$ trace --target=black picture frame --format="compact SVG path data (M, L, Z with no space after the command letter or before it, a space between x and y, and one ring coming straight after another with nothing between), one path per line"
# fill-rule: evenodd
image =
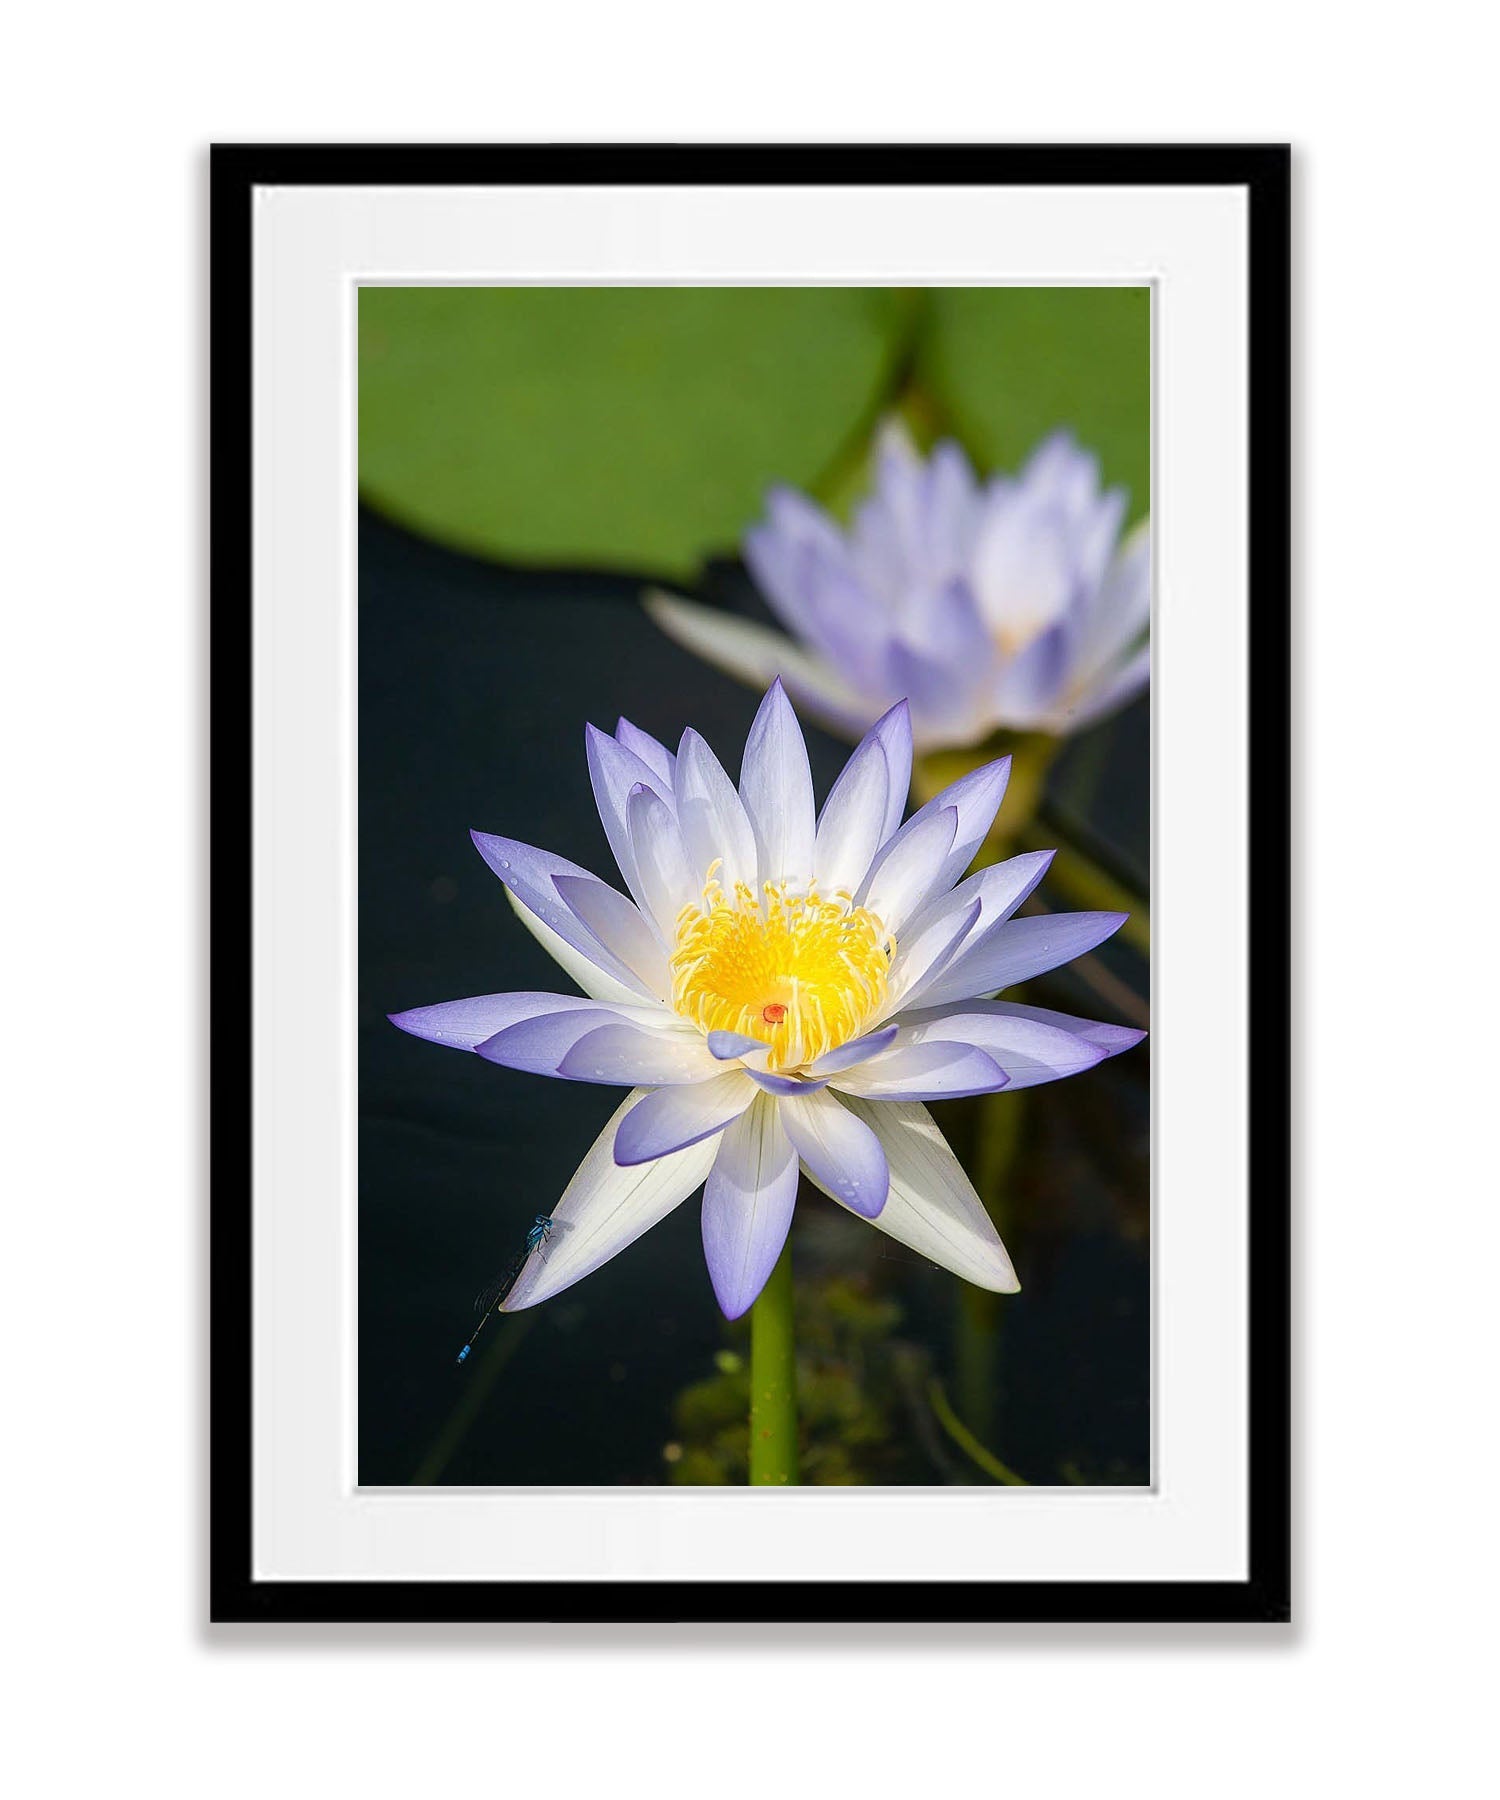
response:
M210 1617L215 1622L641 1622L1275 1622L1290 1619L1290 750L1290 151L1286 145L890 146L385 146L225 145L211 150L211 870L212 894ZM566 184L727 184L1168 185L1241 187L1249 198L1249 447L1250 894L1255 922L1249 974L1250 1037L1248 1578L1240 1582L640 1582L265 1581L253 1578L251 1451L252 1292L250 891L243 834L251 787L252 370L252 199L257 186Z

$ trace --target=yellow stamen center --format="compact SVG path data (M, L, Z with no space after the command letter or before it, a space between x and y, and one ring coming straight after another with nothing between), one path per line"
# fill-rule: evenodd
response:
M705 1031L724 1030L753 1037L771 1047L766 1066L774 1071L799 1067L859 1034L884 1000L894 942L877 916L842 893L825 899L814 887L803 893L789 892L787 884L767 883L760 897L744 882L726 892L711 870L701 905L684 908L678 918L672 966L674 1008Z

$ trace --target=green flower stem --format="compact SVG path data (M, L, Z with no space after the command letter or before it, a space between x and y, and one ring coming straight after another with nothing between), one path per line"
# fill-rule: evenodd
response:
M958 1310L954 1346L954 1378L960 1406L978 1434L987 1437L994 1432L997 1420L997 1388L1004 1299L1009 1298L962 1282L957 1289Z
M751 1377L749 1471L750 1485L786 1486L798 1484L797 1418L794 1307L790 1245L788 1241L751 1312Z

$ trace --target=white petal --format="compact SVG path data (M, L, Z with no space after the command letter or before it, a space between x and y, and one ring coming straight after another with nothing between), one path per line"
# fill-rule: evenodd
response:
M670 798L675 788L675 757L662 743L623 717L618 720L615 735L616 741L635 755L658 775L664 785L663 798Z
M409 1034L443 1046L475 1051L486 1041L517 1023L551 1013L595 1011L588 998L533 991L521 991L468 997L415 1008L387 1016L392 1024Z
M981 1004L984 1011L1019 1019L1034 1020L1080 1037L1112 1056L1133 1047L1144 1039L1147 1033L1137 1028L1084 1019L1058 1011L1015 1002L995 1001Z
M742 881L755 890L757 878L757 852L751 824L736 788L707 743L692 729L683 734L678 758L676 784L678 817L691 871L703 882L711 865L718 862L717 878L728 894Z
M1091 1022L1029 1009L1018 1010L1000 1002L968 1001L902 1019L891 1051L943 1044L972 1046L988 1055L1006 1073L1008 1087L1021 1088L1066 1077L1093 1067L1110 1053L1105 1044L1085 1034L1090 1030L1113 1034L1120 1049L1139 1041L1144 1034L1120 1028L1096 1027ZM867 1067L877 1076L885 1072L874 1058Z
M697 1031L661 1009L610 1007L572 1002L509 1024L475 1047L482 1058L505 1067L572 1080L627 1086L654 1086L710 1080L722 1071Z
M812 876L815 824L812 782L805 743L789 700L779 680L772 683L758 710L747 739L741 772L740 793L754 833L758 855L760 884L787 881L805 885Z
M899 1041L888 1050L834 1077L832 1082L842 1093L883 1101L925 1101L956 1098L997 1091L1008 1085L1009 1077L994 1056L967 1043L943 1040L904 1044Z
M891 967L885 1015L929 1004L925 996L968 937L975 937L1011 916L1041 882L1056 853L1052 851L1026 853L982 869L930 903L910 923Z
M778 1102L763 1093L723 1134L705 1189L702 1218L703 1245L715 1295L727 1318L741 1317L759 1295L781 1252L793 1217L798 1183L798 1160L779 1118Z
M709 1052L701 1034L691 1029L643 1031L639 1026L628 1022L619 1024L607 1023L575 1040L556 1068L563 1078L617 1084L666 1085L704 1081L716 1077L723 1067Z
M905 811L911 783L913 755L913 736L909 705L904 698L875 723L869 734L880 742L886 758L889 774L889 789L881 842L889 840L899 830Z
M1139 523L1120 546L1084 620L1080 643L1075 653L1074 679L1086 683L1130 650L1142 633L1149 628L1151 596L1151 542L1148 518Z
M850 1097L843 1103L875 1132L885 1151L890 1172L890 1188L884 1209L871 1223L921 1255L980 1287L1001 1292L1017 1292L1020 1285L1002 1242L968 1178L925 1107L919 1103L870 1102Z
M563 901L555 880L560 875L591 883L598 878L564 858L511 839L472 830L471 838L483 859L517 901L594 966L625 986L634 988L639 999L649 1001L656 998L651 989L611 952Z
M927 901L951 851L958 819L955 808L924 810L907 823L878 855L856 897L857 903L874 911L889 931L898 934Z
M759 688L780 676L799 703L843 736L856 737L868 727L882 706L849 685L829 665L785 635L762 624L653 590L644 597L645 608L658 625L679 643L713 665Z
M930 981L934 981L959 953L982 913L982 901L976 898L937 914L928 908L900 939L889 973L887 995L882 1014L886 1019L916 1000Z
M1075 704L1057 710L1051 728L1061 733L1074 732L1099 721L1128 703L1149 682L1151 670L1151 647L1145 644L1117 669L1102 676L1098 685Z
M656 773L630 750L590 724L586 728L586 755L593 791L602 824L626 886L643 910L646 904L639 878L628 822L629 799L639 787L653 792L664 784Z
M1047 505L1039 506L1023 495L1006 495L1002 504L989 506L972 555L972 578L990 626L1018 641L1029 641L1065 618L1074 589L1074 563L1069 525L1059 512Z
M706 1180L718 1147L714 1141L696 1144L646 1164L628 1167L616 1165L613 1154L615 1134L622 1119L643 1096L643 1089L628 1094L583 1160L552 1213L554 1229L548 1241L530 1257L501 1310L516 1312L551 1297L594 1271L674 1209Z
M825 1081L841 1071L852 1068L887 1048L895 1039L898 1028L893 1023L867 1033L860 1037L846 1041L807 1066L807 1074L815 1080Z
M665 1001L671 994L671 976L663 946L636 905L605 883L589 878L555 876L552 883L566 904L612 954L645 984L652 994Z
M857 892L885 835L884 828L890 788L890 772L885 746L872 734L853 753L829 794L818 823L814 855L814 875L823 893Z
M736 1066L703 1082L648 1090L622 1123L616 1137L615 1154L618 1160L630 1163L650 1161L717 1134L751 1104L759 1092L748 1072Z
M987 997L1086 954L1118 930L1128 915L1116 912L1050 913L1009 920L973 936L940 976L924 985L921 1000L925 1008L970 998Z
M778 1101L780 1118L791 1142L813 1179L866 1219L876 1216L884 1206L889 1184L884 1152L873 1130L830 1093L822 1091Z
M710 1030L705 1040L711 1056L721 1062L753 1057L762 1062L769 1057L771 1046L763 1041L742 1033L724 1030Z
M957 814L954 842L939 880L939 886L950 887L964 873L992 826L1008 784L1012 758L1007 756L968 772L938 794L928 805L933 811L952 807Z
M627 827L644 911L653 922L665 946L675 943L677 917L684 907L697 903L701 896L701 882L696 880L690 867L676 819L662 800L652 790L641 788L630 794L627 805Z
M528 908L507 888L506 897L520 921L548 953L586 995L600 1001L639 1005L643 998L642 993L600 969L577 949L570 945Z

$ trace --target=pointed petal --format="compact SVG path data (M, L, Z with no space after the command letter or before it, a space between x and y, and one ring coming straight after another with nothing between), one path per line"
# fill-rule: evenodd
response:
M894 1040L899 1027L889 1025L847 1042L828 1052L809 1066L809 1072L815 1077L829 1077L841 1071L855 1066L888 1047Z
M993 655L993 641L981 615L968 580L962 574L952 574L945 580L929 582L915 595L907 617L914 629L915 639L928 654L954 665L983 662Z
M732 894L738 882L757 887L757 854L753 829L737 790L708 744L691 728L683 733L678 759L677 812L690 869L702 885L712 864L718 863L717 879L726 892Z
M871 728L870 735L878 740L885 755L889 773L887 803L881 838L882 845L895 834L902 822L910 789L913 755L913 737L909 706L903 698Z
M663 946L636 905L614 889L595 879L561 875L553 877L553 884L568 907L578 917L605 949L618 959L646 990L665 1001L671 992L670 971Z
M617 722L615 737L618 743L637 757L651 769L665 787L662 798L671 799L675 791L676 758L662 743L621 716ZM663 792L659 785L656 791Z
M988 1052L965 1043L941 1041L902 1044L899 1039L894 1047L834 1078L840 1092L886 1101L921 1101L956 1098L996 1091L1009 1084L1006 1072Z
M794 1211L798 1177L797 1157L780 1121L778 1104L763 1094L725 1131L704 1192L702 1227L705 1254L715 1294L727 1318L739 1318L759 1295L784 1245Z
M888 1015L927 1004L923 992L950 962L968 934L983 932L1011 916L1040 884L1055 855L1055 851L1029 852L981 869L932 902L911 922L890 970ZM959 933L954 929L965 917L969 921Z
M796 1076L770 1072L747 1064L742 1065L744 1072L756 1086L769 1094L777 1096L794 1096L822 1089L828 1085L828 1077Z
M1038 725L1051 715L1068 674L1070 644L1065 621L1039 634L1003 666L992 695L992 713L999 723L1025 729Z
M828 1091L779 1101L781 1123L799 1157L817 1183L851 1209L868 1218L876 1217L884 1206L889 1186L889 1174L885 1153L876 1134Z
M625 884L643 910L648 910L642 892L628 822L629 799L638 788L654 793L665 784L651 767L617 741L590 724L586 726L586 754L592 787L601 822Z
M885 830L890 790L890 765L877 726L856 748L829 793L817 826L814 856L814 876L824 893L855 892L866 877L875 854L889 834Z
M1056 729L1072 732L1099 721L1128 703L1150 681L1151 649L1147 643L1114 672L1103 678L1100 684L1073 706L1058 710Z
M638 998L654 998L647 986L603 944L564 901L555 885L556 876L568 876L592 882L598 879L566 859L510 839L474 831L470 835L483 858L517 900L546 927L600 971L632 991Z
M913 1002L948 967L963 948L981 915L982 901L976 897L966 904L937 913L929 907L901 938L890 970L884 1015L889 1018Z
M934 811L952 807L957 815L954 842L939 879L940 887L951 887L963 874L991 828L1007 787L1012 759L1009 755L971 771L947 787L928 804Z
M587 1004L538 1014L509 1025L476 1047L485 1060L529 1073L628 1086L651 1086L708 1080L720 1072L696 1031L669 1028L664 1010L608 1008Z
M401 1013L388 1015L390 1022L406 1033L441 1045L473 1051L490 1038L510 1027L535 1016L572 1009L595 1010L593 1001L580 997L537 992L515 992L473 997L411 1009Z
M985 1011L1020 1019L1030 1019L1076 1035L1101 1048L1108 1057L1133 1047L1148 1035L1136 1028L1083 1019L1057 1011L1014 1002L995 1001L983 1004Z
M779 676L802 705L843 736L856 737L868 727L876 708L821 659L786 636L762 624L653 590L643 598L650 617L673 639L709 663L760 689Z
M651 790L638 786L629 796L626 809L627 827L643 910L653 924L664 945L671 946L675 940L677 918L682 909L701 899L700 885L692 875L676 818L666 804Z
M878 618L870 594L838 541L830 545L792 544L766 527L756 527L745 536L743 547L746 563L756 583L788 630L859 690L867 690L880 665L878 638L871 632L872 618ZM783 605L778 592L791 602Z
M759 883L790 881L805 884L812 875L815 834L812 780L805 744L792 707L778 678L765 695L748 735L742 766L740 792L755 836L759 867Z
M914 733L923 746L974 741L985 734L988 721L983 716L983 691L993 684L993 655L981 662L972 657L953 662L903 637L888 642L883 659L885 685L908 698L912 709Z
M757 1089L745 1071L735 1068L695 1084L658 1088L646 1093L621 1122L615 1138L614 1155L623 1164L643 1163L719 1133L755 1099Z
M1016 1292L1020 1286L1000 1238L968 1179L927 1110L919 1104L873 1102L851 1097L845 1103L854 1116L867 1123L880 1139L890 1170L890 1188L885 1207L873 1224L897 1240L975 1285L995 1291Z
M608 1023L577 1040L558 1065L557 1073L568 1079L627 1085L673 1085L711 1080L722 1071L719 1062L709 1053L701 1035L692 1030L648 1030L629 1022Z
M1119 548L1086 613L1074 658L1074 678L1088 683L1098 673L1125 656L1149 627L1151 596L1151 538L1148 518L1135 527Z
M1050 1016L1067 1024L1054 1024L1038 1010L1014 1011L999 1002L969 1001L903 1017L894 1050L939 1044L972 1046L984 1052L1007 1074L1007 1087L1022 1088L1080 1073L1105 1059L1112 1051L1084 1033L1091 1023L1058 1014ZM1121 1033L1113 1048L1121 1050L1140 1040L1145 1033L1101 1026L1100 1031Z
M632 977L627 983L603 971L591 960L569 944L525 906L512 891L507 890L506 897L515 915L532 936L586 995L595 1000L613 1004L641 1004L654 996Z
M958 816L955 808L935 810L925 808L898 832L877 856L856 897L857 904L870 908L881 920L887 930L899 936L909 919L923 907L931 896L952 849Z
M638 1090L626 1096L592 1146L552 1212L554 1231L546 1245L530 1257L500 1309L515 1313L551 1297L588 1275L667 1215L702 1184L712 1166L717 1146L712 1143L697 1144L640 1166L619 1166L614 1155L616 1133L622 1121L644 1095Z
M971 941L938 978L927 983L921 996L924 1008L992 994L1086 954L1118 930L1128 915L1123 913L1089 912L1066 914L1045 914L1004 921Z
M752 1055L768 1055L770 1047L763 1041L745 1034L724 1030L714 1030L707 1034L706 1043L712 1056L721 1061L733 1060Z

